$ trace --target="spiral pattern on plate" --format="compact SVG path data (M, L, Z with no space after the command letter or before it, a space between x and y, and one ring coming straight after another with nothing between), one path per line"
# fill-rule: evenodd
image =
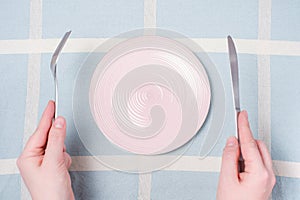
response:
M127 40L117 45L106 54L98 64L91 80L89 94L90 108L94 119L98 127L108 140L114 144L125 150L133 153L149 155L167 153L183 145L191 139L201 127L205 120L209 109L211 96L209 81L205 70L201 63L191 51L181 44L173 40L164 37L156 36L143 36Z

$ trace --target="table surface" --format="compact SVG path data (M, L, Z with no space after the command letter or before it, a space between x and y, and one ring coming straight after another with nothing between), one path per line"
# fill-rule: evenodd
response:
M0 104L0 190L0 199L30 199L14 162L22 150L24 144L37 125L38 120L49 99L53 98L53 86L49 66L51 55L64 32L72 29L72 34L59 60L59 94L60 98L59 115L65 116L68 124L66 146L73 159L73 164L70 172L76 199L83 199L127 200L138 199L171 199L175 200L190 199L215 199L222 151L227 137L234 134L234 120L229 65L226 40L228 34L235 38L239 58L240 72L241 108L248 110L252 129L257 138L264 140L271 152L277 179L277 183L273 191L272 199L300 199L300 150L299 146L300 94L300 3L296 0L281 1L277 0L239 1L203 1L189 0L185 1L171 0L158 1L154 0L108 1L101 0L79 1L3 0L1 4L0 13L0 91L1 95ZM158 27L175 31L195 40L209 55L219 72L225 87L226 99L226 116L222 134L216 146L206 159L198 160L199 146L193 145L181 159L166 169L148 174L130 174L114 171L94 162L79 138L75 128L72 113L72 95L76 74L88 53L105 39L130 30L146 27Z

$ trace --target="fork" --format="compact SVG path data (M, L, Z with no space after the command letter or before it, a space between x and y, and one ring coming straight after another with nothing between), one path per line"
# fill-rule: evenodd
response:
M54 80L54 89L55 107L55 111L54 120L57 116L58 100L58 91L57 76L56 71L57 73L57 61L60 53L65 44L71 33L71 31L67 31L61 40L52 56L51 62L50 65L50 69L52 73Z

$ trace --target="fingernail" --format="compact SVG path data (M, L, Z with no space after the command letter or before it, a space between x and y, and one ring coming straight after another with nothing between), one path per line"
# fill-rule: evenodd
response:
M227 141L226 146L230 146L228 147L233 146L234 146L236 142L236 138L233 136L232 136L228 138Z
M60 117L58 117L57 119L56 117L54 124L55 128L63 128L64 127L64 123L65 123L64 119Z

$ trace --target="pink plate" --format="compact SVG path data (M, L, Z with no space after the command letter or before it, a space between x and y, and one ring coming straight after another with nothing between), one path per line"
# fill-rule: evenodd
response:
M123 149L132 153L149 155L166 153L174 150L183 145L193 138L204 122L209 111L211 95L209 81L205 70L203 66L196 56L187 48L180 43L164 37L158 36L142 36L137 38L129 39L120 43L111 49L102 59L98 64L92 77L89 92L89 101L91 112L95 122L100 130L109 141Z

